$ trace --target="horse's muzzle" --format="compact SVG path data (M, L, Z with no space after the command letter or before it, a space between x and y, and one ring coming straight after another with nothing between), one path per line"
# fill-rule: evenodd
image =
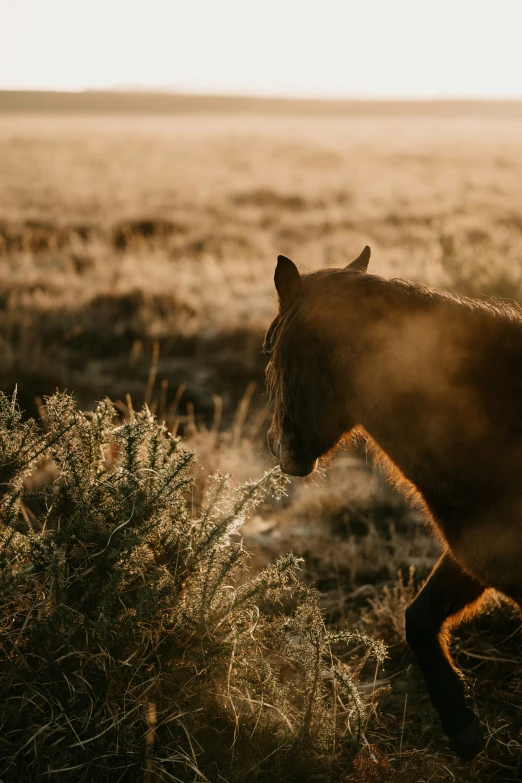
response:
M286 456L280 459L280 467L283 472L296 477L304 477L310 475L315 469L317 463L317 459L311 462L299 462L292 458L288 459Z
M267 437L270 452L279 460L280 466L282 471L288 474L301 477L306 476L313 472L316 466L317 460L303 459L283 448L280 437L275 436L270 430Z

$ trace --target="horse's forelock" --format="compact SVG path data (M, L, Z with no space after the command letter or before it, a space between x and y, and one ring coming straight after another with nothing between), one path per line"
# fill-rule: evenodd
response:
M276 419L281 423L285 415L297 426L308 431L321 432L321 383L324 377L321 366L324 361L324 354L316 350L317 347L310 328L310 319L304 302L281 317L272 343L271 358L266 371L269 393L275 404Z

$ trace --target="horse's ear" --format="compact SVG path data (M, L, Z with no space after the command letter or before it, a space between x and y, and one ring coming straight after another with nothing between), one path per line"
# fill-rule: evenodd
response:
M279 254L274 277L275 286L278 294L280 305L283 310L291 307L301 291L302 286L302 282L300 274L295 264L289 259Z
M352 271L356 271L366 273L371 254L371 250L369 246L365 246L359 257L349 264L346 268Z

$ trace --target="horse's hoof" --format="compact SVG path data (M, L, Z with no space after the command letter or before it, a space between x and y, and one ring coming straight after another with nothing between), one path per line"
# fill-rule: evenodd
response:
M470 761L483 749L484 743L483 735L479 720L475 714L473 714L472 722L460 734L455 737L450 738L450 745L461 761L466 762Z

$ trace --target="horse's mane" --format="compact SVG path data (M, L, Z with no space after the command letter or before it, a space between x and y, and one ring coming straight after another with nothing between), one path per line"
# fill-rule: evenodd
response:
M451 309L462 308L481 314L503 318L522 323L522 307L513 300L502 299L490 296L481 299L473 298L439 289L432 289L420 283L414 282L401 278L394 278L385 282L406 288L411 296L418 301L430 300L446 305Z
M363 296L379 295L406 308L416 309L422 307L445 307L453 311L464 309L486 317L501 318L522 324L522 307L513 301L494 297L487 297L479 299L449 292L443 289L431 288L419 282L401 278L386 279L377 275L354 273L344 269L332 268L303 275L303 303L311 303L319 278L321 278L321 292L317 298L317 303L330 296L335 302L341 298L349 300Z

